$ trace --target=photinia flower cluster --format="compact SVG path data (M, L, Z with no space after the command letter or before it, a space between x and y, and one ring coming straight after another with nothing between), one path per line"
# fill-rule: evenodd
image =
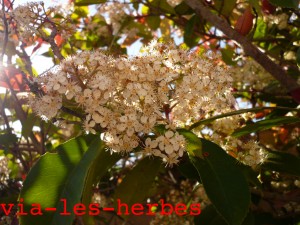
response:
M235 101L230 90L232 80L227 68L219 64L218 58L212 54L208 55L201 55L195 51L191 52L182 49L174 44L163 44L153 40L143 51L140 55L129 58L124 56L112 57L100 51L87 52L81 52L62 61L58 67L50 71L44 76L38 78L37 82L44 85L44 94L32 96L30 100L31 106L36 113L46 119L50 119L59 115L64 104L72 105L84 114L83 128L88 132L94 133L100 129L103 134L103 139L112 150L119 152L130 152L139 146L143 146L143 152L148 155L154 155L162 158L167 164L171 165L178 162L178 159L184 154L185 138L177 132L176 128L183 127L208 115L217 114L230 111ZM164 126L164 132L160 133L156 130L157 126Z

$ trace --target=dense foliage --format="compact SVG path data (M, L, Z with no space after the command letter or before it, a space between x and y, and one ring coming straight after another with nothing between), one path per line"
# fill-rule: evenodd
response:
M0 84L2 88L0 102L0 224L27 225L159 224L191 225L206 224L228 225L300 224L300 108L300 16L298 0L126 0L122 1L88 0L71 0L65 5L46 6L46 2L30 2L21 6L10 0L2 0L0 16ZM106 206L118 209L120 202L128 204L129 209L143 207L138 214L105 210ZM34 66L37 54L51 60L53 65L43 64L44 72L37 71ZM165 202L177 208L166 212L161 202Z

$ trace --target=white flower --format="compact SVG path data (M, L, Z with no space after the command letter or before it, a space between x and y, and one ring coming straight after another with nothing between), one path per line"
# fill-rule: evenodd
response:
M104 139L109 147L114 151L123 152L130 152L141 143L141 138L154 135L153 140L145 139L144 153L160 157L169 165L176 164L185 151L185 138L176 131L177 126L184 127L199 119L212 114L217 115L231 110L234 99L230 92L231 84L231 75L226 67L220 67L216 62L217 58L213 55L209 58L205 56L200 56L196 53L184 51L173 44L166 45L153 40L150 45L144 48L144 52L135 57L111 57L100 51L89 52L85 51L79 53L62 61L60 66L43 77L38 79L46 86L47 92L45 96L41 97L37 96L30 101L35 112L47 118L52 118L58 114L63 103L67 99L67 103L81 108L86 118L82 125L87 132L96 132L96 128L101 128L105 131ZM155 128L156 124L165 126L166 132L162 135L158 133ZM215 128L229 130L233 127L220 123ZM124 4L116 4L119 11ZM111 4L107 4L106 9L111 8ZM103 13L103 9L98 9Z

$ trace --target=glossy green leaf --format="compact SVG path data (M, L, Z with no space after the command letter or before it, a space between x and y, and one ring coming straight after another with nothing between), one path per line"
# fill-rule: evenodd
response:
M262 189L262 185L259 179L258 180L259 173L255 171L249 166L245 165L241 163L237 165L239 166L239 168L244 175L248 182L249 183L254 186L259 188Z
M271 4L276 5L274 6L279 6L285 8L293 8L298 9L299 4L299 0L269 0Z
M261 38L265 37L267 29L267 23L261 18L259 18L257 24L253 37L254 39Z
M196 35L194 31L197 30L201 31L202 29L203 31L203 24L200 18L196 15L195 15L191 17L184 28L184 41L187 46L192 47L193 47L198 44L198 43L200 39L198 35Z
M130 207L136 203L140 203L147 197L150 190L152 189L154 180L158 173L162 165L162 161L158 158L154 158L146 157L137 163L137 164L124 178L120 185L116 188L114 196L116 207L119 199L122 203L126 203Z
M190 155L196 157L203 158L202 151L202 143L200 139L199 139L197 135L196 135L192 132L185 129L177 129L178 132L185 137L186 143L187 143L186 148L186 149Z
M232 133L232 136L236 137L240 137L244 135L259 131L268 129L273 127L282 125L287 124L298 123L300 122L300 118L296 117L279 117L275 118L267 119L254 123L255 124L250 124L236 130Z
M299 109L284 107L256 107L258 108L253 108L237 110L232 112L222 114L205 119L199 121L191 125L189 129L191 130L198 127L198 126L208 124L218 119L235 115L237 115L249 112L257 112L262 111L266 109L274 110L278 109L288 111L299 111Z
M91 201L91 200L93 193L93 185L101 179L113 165L115 165L117 161L121 159L121 155L116 153L112 154L108 151L102 150L97 156L93 162L88 173L85 184L82 196L82 203L87 206L88 206ZM83 220L85 225L93 225L95 224L94 219L94 217L92 217L87 214L83 215Z
M105 0L75 0L75 6L86 6L90 5L95 4L105 3L107 1Z
M67 142L61 145L57 148L57 153L47 153L43 155L31 170L26 179L20 195L20 198L24 199L24 210L30 213L31 205L35 203L39 203L43 211L43 215L41 216L28 215L20 217L20 225L42 225L46 224L53 225L71 225L75 215L72 211L74 205L80 202L85 180L90 166L99 153L104 150L104 145L98 136L92 143L90 143L89 149L84 137L78 137ZM66 199L67 204L66 211L72 213L68 216L59 215L64 211L64 205L62 199ZM43 210L48 207L55 207L57 211L49 211Z
M300 158L295 156L288 153L276 151L268 151L267 157L266 161L262 164L262 167L266 169L286 173L300 177Z
M246 180L236 163L236 160L230 156L220 147L216 144L201 138L203 152L207 156L203 159L190 155L190 159L197 170L202 181L202 183L209 198L219 214L220 214L229 225L240 225L244 220L248 212L250 203L250 191Z
M185 159L181 159L178 165L178 169L180 173L184 176L189 179L193 179L198 181L198 182L202 183L202 182L199 176L198 172L191 162L187 159L183 158Z

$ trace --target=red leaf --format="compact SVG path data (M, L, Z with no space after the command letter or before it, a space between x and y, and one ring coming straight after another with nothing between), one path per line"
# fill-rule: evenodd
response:
M38 44L33 48L31 55L38 49L41 47L44 42L42 38L38 38L37 40Z
M13 5L11 1L9 0L4 0L4 5L10 10L14 9L13 8Z
M276 11L276 7L269 2L269 0L263 0L261 1L262 3L262 11L267 14L272 14Z
M56 35L55 37L55 41L58 47L60 47L63 42L63 37L62 39L61 35Z
M241 34L245 36L246 35L250 32L253 26L253 23L254 15L253 15L251 7L248 7L245 11L242 16L239 17L237 21L235 26L235 30L239 32Z
M23 78L23 76L19 70L13 67L7 67L9 68L5 68L0 77L0 86L8 89L12 88L15 91L27 91L28 89L28 88ZM5 76L7 77L4 77Z
M280 140L282 143L286 143L289 133L289 131L287 129L283 128L281 128L279 132L279 136L278 134Z
M24 172L21 176L22 180L24 181L26 178L26 174Z

